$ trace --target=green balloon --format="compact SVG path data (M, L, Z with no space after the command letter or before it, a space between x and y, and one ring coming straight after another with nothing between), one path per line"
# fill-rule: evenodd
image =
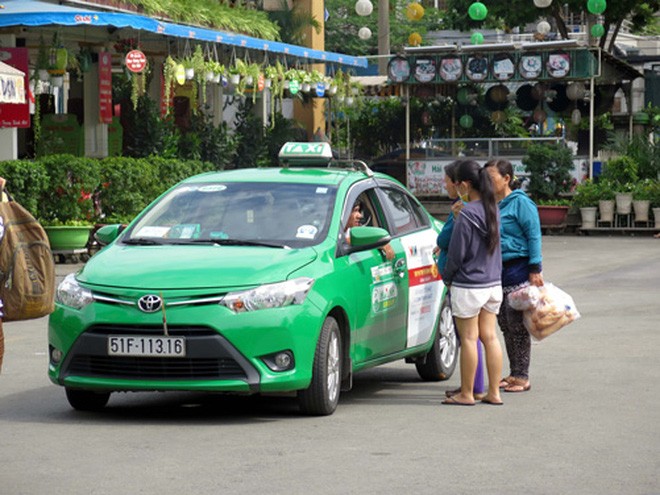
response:
M488 11L487 7L481 2L478 1L471 4L468 10L468 13L471 19L477 21L482 21L487 17ZM601 0L599 1L605 1Z
M590 13L595 14L602 14L606 10L607 4L606 0L588 0L587 4L587 8Z
M484 40L484 37L482 33L478 32L474 32L471 36L470 39L472 44L477 45L482 44Z
M469 92L467 88L462 88L458 90L457 95L457 100L459 104L463 105L467 105L468 103L468 98Z
M603 25L601 24L596 24L591 27L591 35L596 38L601 37L605 34L605 30Z
M459 123L461 127L467 129L472 127L473 123L473 118L469 115L467 114L460 117Z

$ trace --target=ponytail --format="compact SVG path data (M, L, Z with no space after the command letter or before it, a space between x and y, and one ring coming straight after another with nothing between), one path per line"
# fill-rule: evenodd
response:
M485 167L479 168L479 185L478 189L480 194L485 213L488 232L488 250L490 254L493 254L500 242L500 237L498 219L497 215L498 211L497 201L494 192L491 178Z

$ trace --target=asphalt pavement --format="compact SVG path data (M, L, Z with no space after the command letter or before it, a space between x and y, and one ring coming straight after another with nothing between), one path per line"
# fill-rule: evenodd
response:
M102 413L82 413L71 410L60 387L51 385L46 375L47 319L6 324L6 357L0 380L0 495L272 493L276 494L401 494L660 494L660 358L660 238L617 236L544 236L544 278L568 292L575 301L582 318L532 347L531 391L519 394L503 394L504 406L453 407L440 405L445 391L458 385L458 373L444 383L422 383L413 367L400 362L366 371L356 376L353 390L342 395L336 414L328 417L304 417L298 413L294 399L287 397L234 397L178 393L114 394ZM57 265L59 278L80 265Z

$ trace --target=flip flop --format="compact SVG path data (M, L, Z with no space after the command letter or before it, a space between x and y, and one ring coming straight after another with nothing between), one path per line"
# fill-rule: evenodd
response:
M442 400L442 404L446 405L467 406L473 406L476 404L474 403L469 403L459 402L456 398L452 396L453 397L449 397L443 401Z
M449 398L454 396L460 394L461 390L460 386L459 388L448 390L445 391L445 396ZM487 393L484 392L480 393L474 393L474 396L475 400L479 400L483 399L486 395L486 394Z
M502 378L499 383L499 388L501 389L505 388L511 384L509 380L513 377L509 376L508 377Z
M501 406L503 405L503 401L496 402L488 399L486 398L485 398L481 400L481 404L482 403L495 406Z
M519 393L529 391L531 388L531 384L529 381L524 384L515 383L511 383L503 389L505 391L503 392L514 393Z

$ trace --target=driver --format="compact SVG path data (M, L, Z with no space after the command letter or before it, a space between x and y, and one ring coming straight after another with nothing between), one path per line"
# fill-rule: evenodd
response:
M364 225L365 212L367 208L363 200L358 198L355 203L352 209L347 222L344 233L346 242L350 244L350 229L359 226ZM392 261L395 256L394 250L389 243L380 248L386 259Z

